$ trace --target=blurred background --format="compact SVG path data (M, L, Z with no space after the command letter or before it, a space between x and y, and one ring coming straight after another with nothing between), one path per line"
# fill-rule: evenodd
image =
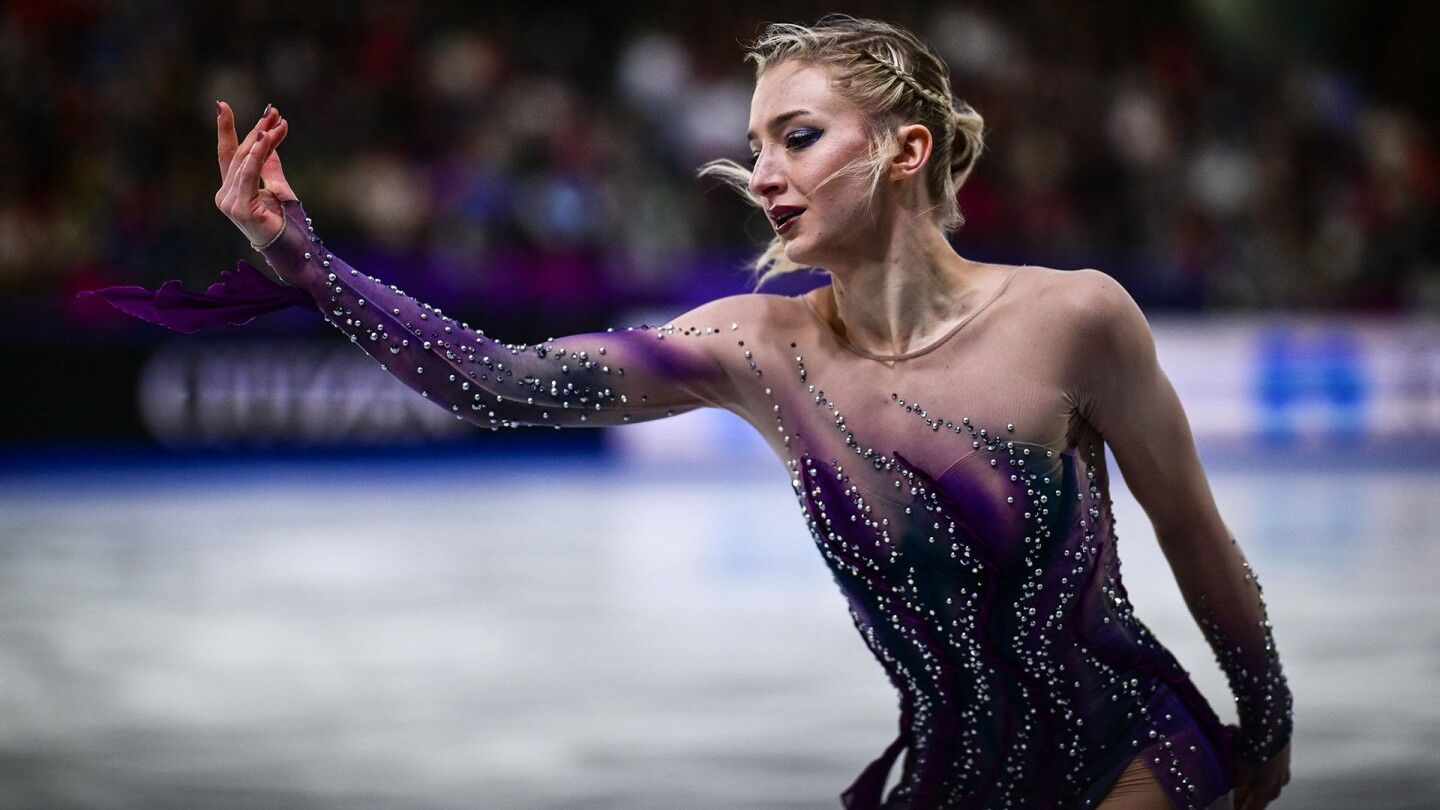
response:
M130 318L77 290L178 279L199 291L240 259L262 262L216 207L214 100L228 100L246 128L273 102L291 123L280 155L320 234L352 264L511 343L662 320L714 298L753 289L745 264L771 233L765 219L694 169L712 157L742 158L753 74L740 47L770 21L811 22L830 10L889 19L929 39L951 66L954 90L986 117L988 149L959 198L967 222L953 242L968 259L1106 270L1140 301L1192 423L1222 512L1260 577L1297 703L1292 782L1275 807L1440 807L1440 312L1439 24L1430 3L1175 2L753 3L217 3L8 0L0 3L0 311L12 380L0 402L0 806L248 806L827 807L894 735L895 695L859 638L806 532L783 469L741 420L713 409L618 429L487 431L467 425L402 386L308 310L185 336ZM1122 558L1136 610L1186 665L1222 717L1235 717L1223 678L1186 610L1142 512L1116 479ZM827 281L820 272L775 280L763 290L792 295Z

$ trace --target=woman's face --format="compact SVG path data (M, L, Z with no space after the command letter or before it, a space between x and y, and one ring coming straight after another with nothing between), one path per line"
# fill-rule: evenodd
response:
M819 184L845 165L864 156L868 147L863 114L832 91L830 75L822 68L791 61L770 67L759 77L752 100L748 138L754 166L749 189L763 200L771 225L785 244L785 257L805 266L830 267L853 259L877 225L873 213L864 210L870 182L867 176L850 174ZM803 208L801 215L786 222L784 213Z

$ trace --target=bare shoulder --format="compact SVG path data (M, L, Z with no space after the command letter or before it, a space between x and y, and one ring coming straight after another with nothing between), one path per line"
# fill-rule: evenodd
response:
M671 322L676 326L700 330L747 335L756 338L777 329L786 329L803 316L803 301L799 298L766 293L741 293L714 299L699 305L674 318Z
M1116 309L1133 303L1133 299L1121 283L1105 272L1091 268L1064 270L1028 265L1024 274L1032 294L1031 301L1053 308L1050 314L1080 316L1096 313L1114 315Z
M1148 333L1148 325L1140 308L1131 295L1119 281L1103 271L1091 268L1068 270L1031 266L1026 271L1028 288L1026 300L1032 303L1037 314L1048 322L1067 331L1090 337L1109 336L1142 330Z

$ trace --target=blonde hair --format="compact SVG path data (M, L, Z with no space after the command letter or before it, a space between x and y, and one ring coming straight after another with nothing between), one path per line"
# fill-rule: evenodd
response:
M925 211L947 235L964 223L955 195L970 174L983 148L983 119L972 107L951 97L947 64L926 43L905 29L884 22L829 13L812 26L772 22L747 49L744 57L756 63L756 80L769 68L789 60L830 69L837 93L864 112L870 145L865 154L824 179L816 188L842 175L871 176L866 206L871 204L891 155L898 151L897 127L916 122L929 128L934 143L925 175L926 189L936 203ZM748 190L753 170L730 159L717 159L700 166L697 177L716 177L739 192L749 203L763 210L764 200ZM758 288L775 275L807 268L785 258L783 242L777 235L750 266Z

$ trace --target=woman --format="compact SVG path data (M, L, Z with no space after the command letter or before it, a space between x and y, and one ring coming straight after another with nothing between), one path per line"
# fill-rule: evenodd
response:
M1262 807L1287 783L1292 708L1257 581L1217 512L1182 408L1157 359L1146 319L1124 289L1104 273L984 264L958 256L946 237L961 222L954 195L981 153L981 118L952 99L945 65L921 40L888 24L831 14L812 27L772 24L747 54L758 65L748 133L754 167L717 160L701 170L731 181L768 214L777 236L756 266L772 272L815 266L829 272L832 283L802 296L737 295L710 302L666 324L557 338L533 346L502 344L354 269L325 247L283 174L276 149L289 128L272 108L238 144L229 106L217 104L221 185L215 201L292 289L274 300L303 297L397 378L462 418L486 427L611 425L650 420L706 406L727 408L752 423L784 462L816 543L848 601L853 621L900 693L899 736L842 796L851 807ZM1240 726L1222 725L1176 660L1133 613L1119 574L1104 448L1107 442L1154 528L1182 591L1235 692ZM214 300L267 283L241 265L242 275L210 290ZM897 785L882 798L890 768L905 749ZM186 308L143 312L163 323Z

